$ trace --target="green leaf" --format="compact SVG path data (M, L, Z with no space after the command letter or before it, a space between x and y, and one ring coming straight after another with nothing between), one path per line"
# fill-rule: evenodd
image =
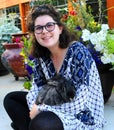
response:
M23 85L25 89L30 90L31 86L32 86L31 81L25 81Z

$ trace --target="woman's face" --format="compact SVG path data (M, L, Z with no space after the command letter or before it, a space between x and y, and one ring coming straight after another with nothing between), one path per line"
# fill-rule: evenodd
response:
M34 23L35 26L34 31L35 36L39 44L45 47L50 48L55 46L56 44L58 47L59 41L59 37L62 32L62 27L59 27L56 23L52 18L52 17L48 15L45 15L37 17Z

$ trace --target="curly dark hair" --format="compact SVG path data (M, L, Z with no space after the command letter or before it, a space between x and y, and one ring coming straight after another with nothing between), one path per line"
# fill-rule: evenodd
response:
M27 21L27 26L28 30L32 35L32 45L31 52L32 56L36 58L44 56L48 57L50 56L50 52L47 48L42 46L39 44L38 43L35 37L34 32L34 22L37 17L44 15L48 15L52 17L54 21L56 21L58 25L58 26L62 26L63 28L62 34L60 34L59 43L60 41L59 46L61 48L67 48L69 46L70 42L74 41L76 40L76 36L70 32L69 31L66 27L61 21L61 15L59 11L54 7L50 5L41 5L37 6L33 7L33 8L28 16Z

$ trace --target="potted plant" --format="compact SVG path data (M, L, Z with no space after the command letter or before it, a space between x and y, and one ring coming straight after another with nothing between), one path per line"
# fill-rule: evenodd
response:
M3 20L2 24L1 22L0 31L0 53L1 51L0 55L1 63L9 72L13 73L17 81L18 78L14 71L13 70L11 64L9 64L9 60L6 58L9 58L4 55L4 54L9 47L12 48L12 46L15 50L17 46L17 51L13 51L13 53L16 53L15 57L16 56L18 52L19 52L21 48L20 49L20 34L22 34L22 32L19 28L15 26L15 19L17 16L17 14L15 13L10 13L7 19L6 16ZM18 39L14 41L13 35L16 35L16 37L18 33L19 37L19 38L15 38ZM8 56L11 57L12 53L9 53ZM21 65L21 62L20 63Z
M24 37L28 37L29 36L28 33L20 33L18 34L14 34L13 37L12 42L10 44L6 43L3 44L3 46L5 49L5 50L2 54L1 58L2 62L4 65L9 71L10 72L14 75L16 81L17 79L18 81L19 77L25 77L29 74L28 73L25 67L24 58L21 54L20 56L20 53L23 47L24 42L23 39Z
M1 45L5 42L9 43L9 45L12 41L12 34L16 33L20 33L22 31L17 27L15 25L15 18L17 17L16 13L10 13L8 16L8 18L3 15L2 17L1 15L2 19L1 17L2 21L1 23L0 21L0 57L1 55L4 51L3 45Z
M0 76L3 75L10 73L9 72L3 64L1 60L1 56L3 53L5 49L2 44L3 43L5 42L10 43L11 39L11 34L15 32L19 32L20 30L15 26L14 25L14 17L12 18L13 20L13 22L11 21L11 17L7 18L4 16L3 15L2 22L0 24Z
M107 24L103 24L101 25L101 29L100 31L91 33L89 30L85 29L82 32L82 38L85 43L87 43L87 46L93 57L95 61L98 68L98 69L100 76L103 89L104 99L105 103L107 102L111 94L114 83L114 78L113 80L114 74L114 30L110 30Z
M102 23L102 9L101 11L102 4L101 0L98 0L99 10L99 14L98 12L99 17L98 21L95 21L95 19L93 15L92 14L92 10L89 6L87 9L86 1L84 0L68 0L70 1L72 5L72 9L68 10L68 13L64 14L62 18L62 21L68 26L70 31L75 33L77 36L78 40L80 40L89 50L95 60L100 75L103 92L104 99L105 103L107 102L111 94L114 83L114 78L113 80L114 74L114 35L114 31L109 28L108 24L106 24Z

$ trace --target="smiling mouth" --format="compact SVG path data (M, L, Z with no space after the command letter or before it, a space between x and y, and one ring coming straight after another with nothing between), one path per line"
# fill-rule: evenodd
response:
M46 40L48 40L52 37L50 36L46 36L48 37L44 37L41 39Z

